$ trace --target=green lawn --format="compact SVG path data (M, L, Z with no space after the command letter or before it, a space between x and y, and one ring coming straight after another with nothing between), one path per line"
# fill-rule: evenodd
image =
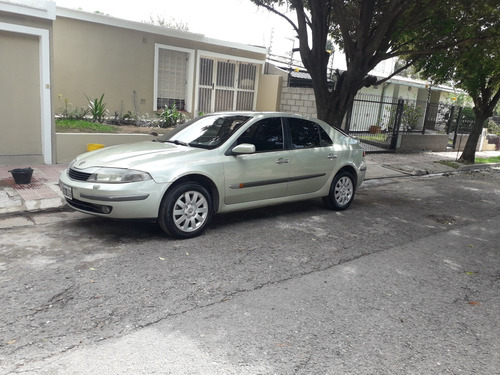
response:
M477 164L494 163L500 163L500 156L493 156L495 157L483 158L475 158L475 163Z
M500 156L493 156L495 157L483 158L475 158L475 164L499 163L500 163ZM464 164L454 161L440 160L442 161L438 161L435 163L439 163L457 169Z
M63 119L56 119L56 132L83 132L106 133L114 133L118 131L115 126L104 124L99 123L95 123L83 120Z
M387 135L383 133L377 133L379 134L361 135L357 135L356 137L360 139L368 140L368 141L385 142L387 139Z

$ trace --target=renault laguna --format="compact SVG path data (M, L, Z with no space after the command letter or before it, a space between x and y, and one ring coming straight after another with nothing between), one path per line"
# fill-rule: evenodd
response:
M205 230L214 214L222 213L321 197L328 209L345 210L352 204L356 190L363 181L366 173L365 154L358 140L351 137L321 121L286 113L226 112L204 115L171 129L154 140L108 147L82 154L72 161L60 177L60 187L69 206L84 213L116 219L153 219L168 234L176 238L188 238L197 236Z

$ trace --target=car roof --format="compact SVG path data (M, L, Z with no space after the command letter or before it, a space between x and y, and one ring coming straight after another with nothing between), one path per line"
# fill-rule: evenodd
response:
M270 111L221 111L223 112L206 113L205 116L222 115L235 115L255 117L292 117L312 120L313 121L321 121L315 118L308 117L298 114L288 112Z

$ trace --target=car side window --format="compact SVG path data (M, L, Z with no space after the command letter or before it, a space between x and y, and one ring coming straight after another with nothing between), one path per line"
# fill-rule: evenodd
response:
M324 130L322 126L318 125L317 124L320 134L320 146L325 147L334 145L332 140L325 130Z
M295 149L319 147L331 146L333 143L331 139L323 128L315 122L297 118L288 118L288 121L290 129L292 143L292 147Z
M238 144L247 143L255 145L256 149L256 152L260 152L282 150L284 147L282 123L280 118L267 118L257 122L251 126L239 137L237 142Z

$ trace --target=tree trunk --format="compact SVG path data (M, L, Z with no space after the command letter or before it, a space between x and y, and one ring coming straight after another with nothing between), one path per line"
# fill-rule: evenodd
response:
M342 128L343 121L347 112L353 103L356 92L348 92L348 90L340 90L329 93L328 98L328 103L321 103L324 101L320 100L317 104L317 108L318 118L324 121L334 127L338 128Z
M346 71L339 75L334 90L326 93L320 93L315 90L317 112L318 118L337 128L342 128L342 124L346 114L353 104L356 95L360 88L364 86L364 75L361 71L357 74L353 74Z
M478 142L482 132L484 123L490 116L475 110L475 119L473 127L470 133L462 154L458 161L464 163L473 164L475 160L475 155Z

